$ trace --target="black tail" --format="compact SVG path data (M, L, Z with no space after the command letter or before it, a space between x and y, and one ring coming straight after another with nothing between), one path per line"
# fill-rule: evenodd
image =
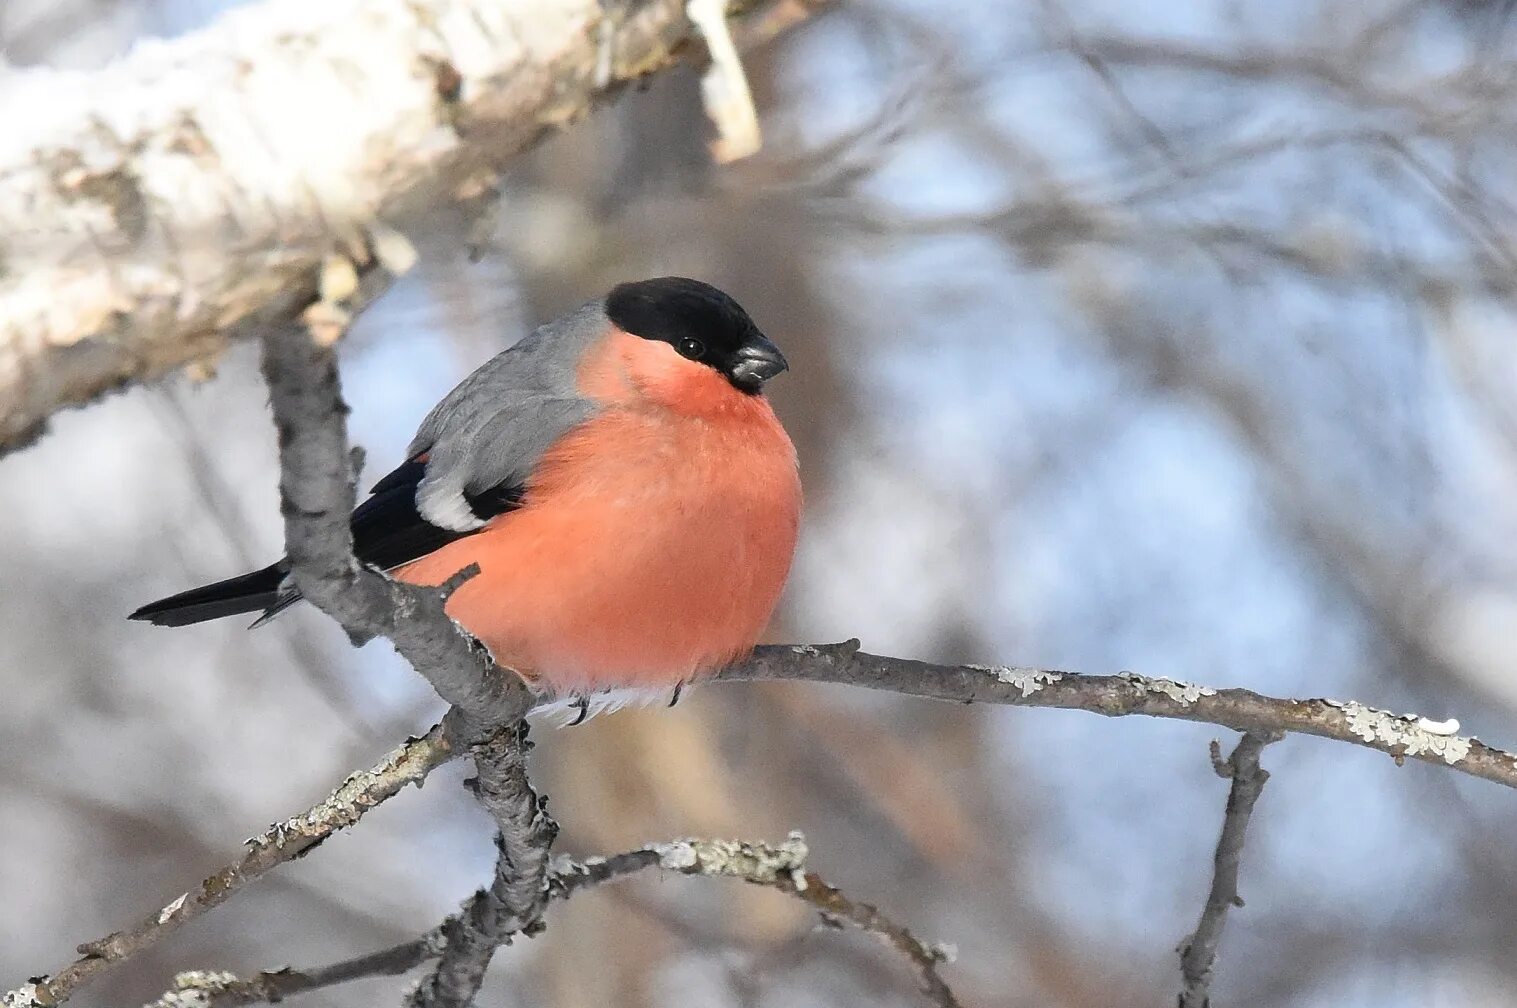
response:
M425 520L418 511L415 492L427 469L422 455L407 461L377 484L351 517L355 555L360 561L390 571L468 534L441 528ZM181 626L262 610L262 615L252 626L259 626L302 597L296 590L281 588L289 568L283 560L264 569L174 595L137 609L129 618L164 626ZM464 497L479 518L487 519L521 505L522 487L504 485Z
M257 571L177 594L141 607L130 615L130 619L147 621L160 626L182 626L229 616L264 610L276 610L290 604L298 595L279 589L288 570L281 561Z

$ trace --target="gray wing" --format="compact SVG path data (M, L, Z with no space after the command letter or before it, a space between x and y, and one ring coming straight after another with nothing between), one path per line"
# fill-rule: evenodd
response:
M448 394L423 421L408 450L408 459L427 453L426 471L416 490L416 506L422 518L444 529L465 533L484 524L467 499L501 488L521 488L547 448L563 434L593 416L597 405L578 394L575 369L583 352L606 334L609 322L598 300L542 327L485 363Z

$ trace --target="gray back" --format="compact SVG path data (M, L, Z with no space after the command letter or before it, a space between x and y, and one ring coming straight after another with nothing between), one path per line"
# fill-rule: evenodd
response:
M604 337L610 324L601 301L594 301L559 319L542 326L516 344L487 361L444 397L423 421L408 450L408 458L426 451L429 456L425 476L417 489L417 510L430 523L455 531L469 531L483 524L463 497L503 486L522 486L547 448L558 438L593 415L597 404L581 396L576 387L576 367L584 351Z

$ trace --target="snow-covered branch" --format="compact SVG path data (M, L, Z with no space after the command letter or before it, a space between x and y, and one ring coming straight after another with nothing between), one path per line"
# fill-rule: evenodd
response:
M412 254L402 232L438 205L487 192L503 164L544 134L584 115L598 99L688 53L704 53L682 0L622 4L583 0L265 0L230 13L206 30L170 41L144 43L118 62L89 73L36 70L0 75L7 127L0 134L0 451L26 443L58 408L87 402L103 392L187 365L208 369L230 340L288 320L315 300L321 262L333 253L361 261L375 254L402 265ZM732 2L761 17L777 4ZM787 18L809 6L785 3Z

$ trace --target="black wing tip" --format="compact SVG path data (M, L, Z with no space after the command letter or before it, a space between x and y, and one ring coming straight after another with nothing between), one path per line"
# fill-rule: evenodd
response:
M144 622L157 626L174 627L187 625L201 621L204 617L197 616L192 608L166 606L162 603L153 603L139 608L127 616L128 620Z
M284 576L283 564L274 564L261 570L183 592L143 605L128 615L128 619L160 626L179 627L265 609L281 600L280 586Z
M226 603L174 606L155 603L142 607L128 615L126 619L163 627L183 627L213 620L262 610L261 614L247 629L259 629L301 598L297 592L271 600L239 601Z

